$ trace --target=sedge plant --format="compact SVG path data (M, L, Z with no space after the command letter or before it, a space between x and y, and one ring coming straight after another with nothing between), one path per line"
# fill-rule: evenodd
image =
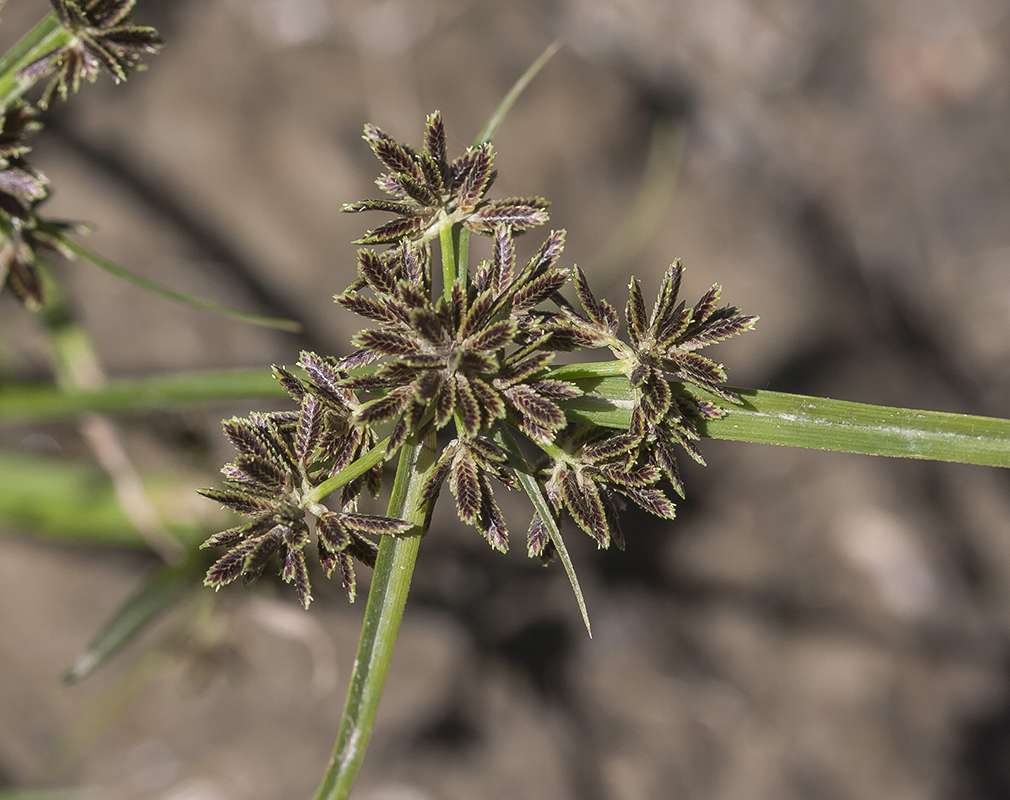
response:
M547 199L536 197L495 198L494 135L510 105L556 47L530 68L466 151L450 158L442 114L428 115L420 147L398 143L378 127L365 125L364 138L384 170L376 182L385 197L348 204L344 211L387 215L356 242L355 278L334 300L364 322L343 353L302 352L295 367L274 366L272 382L263 371L162 376L139 381L74 379L91 354L40 254L48 250L79 257L171 299L290 331L297 324L235 311L175 292L91 253L69 235L82 227L39 216L49 182L25 161L40 111L105 71L118 83L163 45L155 30L131 22L134 0L53 0L54 10L0 60L0 284L52 332L56 385L6 386L0 397L0 420L35 420L159 409L226 398L285 396L290 409L227 419L223 428L238 454L223 470L225 484L202 494L244 517L240 524L209 536L201 547L216 553L209 561L192 540L147 540L168 562L101 631L67 677L77 680L95 669L166 609L197 589L195 576L214 589L277 571L307 610L312 598L308 561L313 552L326 576L339 580L349 600L355 601L361 565L372 570L360 641L331 761L325 769L316 800L347 797L367 748L418 555L439 497L451 494L458 517L500 552L514 540L496 499L503 490L521 490L529 499L529 521L522 534L528 556L566 570L588 631L590 616L561 529L582 531L601 548L625 546L620 517L628 503L670 521L684 492L677 458L704 462L699 443L707 437L1010 467L1010 421L881 407L727 387L727 373L708 348L752 329L758 318L722 303L718 284L692 302L680 298L684 265L674 260L657 286L645 288L632 278L622 310L594 293L583 270L564 260L565 231L542 232L549 219ZM385 465L395 464L385 515L364 513L358 505L365 494L380 495ZM488 238L491 256L476 263L469 253L471 236ZM48 81L33 104L24 98L35 83Z

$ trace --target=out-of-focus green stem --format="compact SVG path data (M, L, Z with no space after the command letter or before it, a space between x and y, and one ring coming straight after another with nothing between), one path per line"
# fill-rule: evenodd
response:
M18 72L23 68L47 52L58 47L67 41L70 35L60 24L55 12L50 12L14 45L0 60L0 107L7 108L9 104L25 93L35 82L35 78L18 78Z
M491 141L506 116L518 98L529 85L539 72L561 47L562 41L558 39L551 43L538 58L515 83L475 139L475 146L479 146L487 142Z
M79 417L78 428L98 461L113 481L118 499L124 511L153 550L169 563L179 562L185 557L185 548L168 530L145 490L138 474L123 446L118 433L108 418L92 412L86 412ZM38 268L46 287L47 304L40 314L49 335L53 368L58 386L65 390L93 390L101 388L105 382L105 375L88 334L73 318L64 300L62 290L43 265L39 263Z
M68 236L57 226L38 219L37 224L39 230L58 240L69 252L118 277L151 292L183 305L241 320L248 323L290 332L298 332L303 329L301 323L290 320L241 311L209 300L180 293L158 282L123 267L102 257L81 245Z

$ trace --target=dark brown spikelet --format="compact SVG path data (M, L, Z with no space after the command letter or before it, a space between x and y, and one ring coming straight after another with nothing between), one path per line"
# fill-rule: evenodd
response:
M545 477L545 494L550 500L556 512L567 511L576 524L595 539L599 547L608 548L612 542L623 549L623 536L617 523L619 511L625 498L630 499L648 512L671 520L675 513L674 505L656 485L665 475L664 471L642 461L640 438L631 434L615 434L584 426L566 431L559 443L566 456L543 467L539 473ZM530 548L546 543L546 531L530 526Z
M129 16L137 0L51 0L61 25L70 35L70 39L58 48L46 52L20 70L17 77L22 80L36 79L55 72L55 76L44 91L38 105L45 109L57 94L66 101L69 92L77 92L84 78L93 83L100 69L105 69L117 83L127 80L129 71L143 69L142 55L155 53L165 44L154 28L134 25Z
M506 523L495 498L489 479L493 477L510 488L515 488L517 483L508 466L506 454L494 443L484 438L456 438L443 450L423 490L422 503L431 505L438 495L441 485L446 479L455 498L458 516L464 522L477 528L494 548L504 553L508 547L508 535Z
M54 251L70 259L74 256L55 234L68 230L85 231L82 226L61 222L42 223L34 211L49 194L49 183L45 176L33 169L23 157L31 151L25 140L41 128L36 111L22 100L11 101L0 119L0 291L7 290L30 310L40 310L45 304L43 286L37 262L40 251Z
M351 513L330 513L317 502L305 502L303 494L360 456L376 444L374 431L351 424L351 418L360 404L351 392L340 384L346 377L333 359L304 351L299 362L307 377L303 379L280 367L273 373L299 405L298 412L275 412L225 420L224 431L239 453L234 462L223 467L226 488L202 490L204 495L253 520L209 538L204 547L232 546L233 550L218 561L207 575L207 584L218 587L241 576L246 583L260 577L276 553L281 561L281 578L293 585L301 603L307 607L312 598L304 551L309 539L309 515L317 515L319 560L328 574L338 568L353 600L354 590L353 557L371 562L375 547L365 534L402 532L410 526L402 521ZM353 508L362 490L377 491L381 468L380 464L343 486L340 493L341 508Z

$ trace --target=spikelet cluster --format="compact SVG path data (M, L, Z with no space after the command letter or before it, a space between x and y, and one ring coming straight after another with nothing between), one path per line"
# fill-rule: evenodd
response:
M66 230L85 231L84 226L58 221L42 221L36 209L49 196L49 183L45 176L28 165L24 157L32 150L26 143L27 138L42 128L36 109L23 99L14 99L0 113L0 291L8 291L27 307L36 310L45 305L44 288L38 262L39 251L55 251L67 258L74 257L56 235ZM52 0L58 21L69 36L64 43L44 52L15 73L17 81L28 84L55 73L37 102L38 108L46 109L57 95L65 100L70 92L77 92L83 78L93 82L102 68L109 72L117 83L127 78L128 70L142 69L141 54L157 52L163 43L155 29L133 24L129 15L137 0Z
M440 114L429 115L422 151L398 143L375 126L366 126L364 137L387 171L376 183L392 198L345 205L345 211L377 210L395 215L358 241L357 277L335 302L366 320L367 326L353 337L354 350L340 359L303 354L300 364L308 379L275 369L301 410L226 421L226 432L242 455L225 469L227 488L204 493L253 520L211 539L206 546L234 545L208 573L207 584L217 587L237 578L256 578L273 552L280 555L282 574L308 603L308 579L301 553L315 528L318 555L328 574L338 568L353 599L352 559L370 565L375 553L374 535L402 535L412 528L399 520L358 514L356 503L363 488L378 490L379 467L342 488L332 510L304 496L366 451L386 432L385 456L390 459L408 439L446 430L446 442L423 489L422 503L430 510L447 482L460 519L476 528L492 547L504 552L509 546L508 526L495 497L495 486L518 487L515 465L501 445L503 430L516 431L544 452L532 472L549 504L550 521L535 512L527 532L527 553L548 563L557 550L550 533L567 515L602 547L625 544L618 514L628 501L660 517L672 519L676 510L664 487L684 495L673 446L699 460L697 421L725 413L716 404L698 400L670 381L687 381L732 404L739 399L724 387L725 369L696 351L752 328L756 319L732 307L718 307L720 288L716 285L691 308L678 299L683 270L678 261L667 271L650 317L637 281L632 280L626 310L626 338L622 338L616 308L593 295L582 269L562 266L564 231L551 232L529 260L518 259L514 235L547 222L547 202L539 198L486 199L494 174L492 145L478 145L450 163ZM610 348L633 388L634 406L630 429L622 432L569 422L564 405L583 393L577 382L556 377L550 369L558 351ZM443 288L434 286L430 243L448 226L491 237L491 257ZM578 299L578 308L565 297L566 289Z
M47 108L58 94L65 101L71 92L77 93L84 78L93 83L103 68L118 83L126 80L129 71L143 69L142 54L155 54L164 44L155 28L134 24L129 16L137 0L51 0L61 25L71 36L66 42L42 54L19 71L19 79L37 79L55 73L38 102L41 108Z

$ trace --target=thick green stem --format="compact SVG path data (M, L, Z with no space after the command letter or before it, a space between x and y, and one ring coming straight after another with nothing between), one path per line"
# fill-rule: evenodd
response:
M11 103L22 95L36 82L37 78L18 78L18 71L49 51L58 47L67 41L70 35L60 24L55 12L51 12L38 23L0 59L0 107L6 109Z
M374 571L359 645L337 740L330 763L315 797L319 800L340 800L348 795L367 747L403 612L427 512L422 502L422 489L435 464L435 445L433 433L422 444L411 439L402 450L387 515L411 521L415 527L409 536L383 536Z
M447 223L439 230L442 258L443 297L449 301L453 283L460 282L465 291L467 284L467 266L469 233L461 223L451 224Z
M387 515L410 521L414 526L409 536L382 536L371 585L356 659L334 751L314 800L342 800L348 796L367 747L403 613L421 537L425 531L428 510L423 502L423 490L437 462L435 435L433 428L420 443L413 435L401 450ZM444 284L443 296L448 299L461 271L465 276L467 239L458 226L446 224L440 232ZM316 494L326 489L327 483L314 490Z
M460 283L465 292L467 288L468 272L468 254L469 232L463 225L454 225L452 233L452 239L453 251L455 259L456 280Z
M443 296L445 300L449 300L453 283L456 281L456 261L454 253L452 225L444 225L440 231L440 246L442 258Z

